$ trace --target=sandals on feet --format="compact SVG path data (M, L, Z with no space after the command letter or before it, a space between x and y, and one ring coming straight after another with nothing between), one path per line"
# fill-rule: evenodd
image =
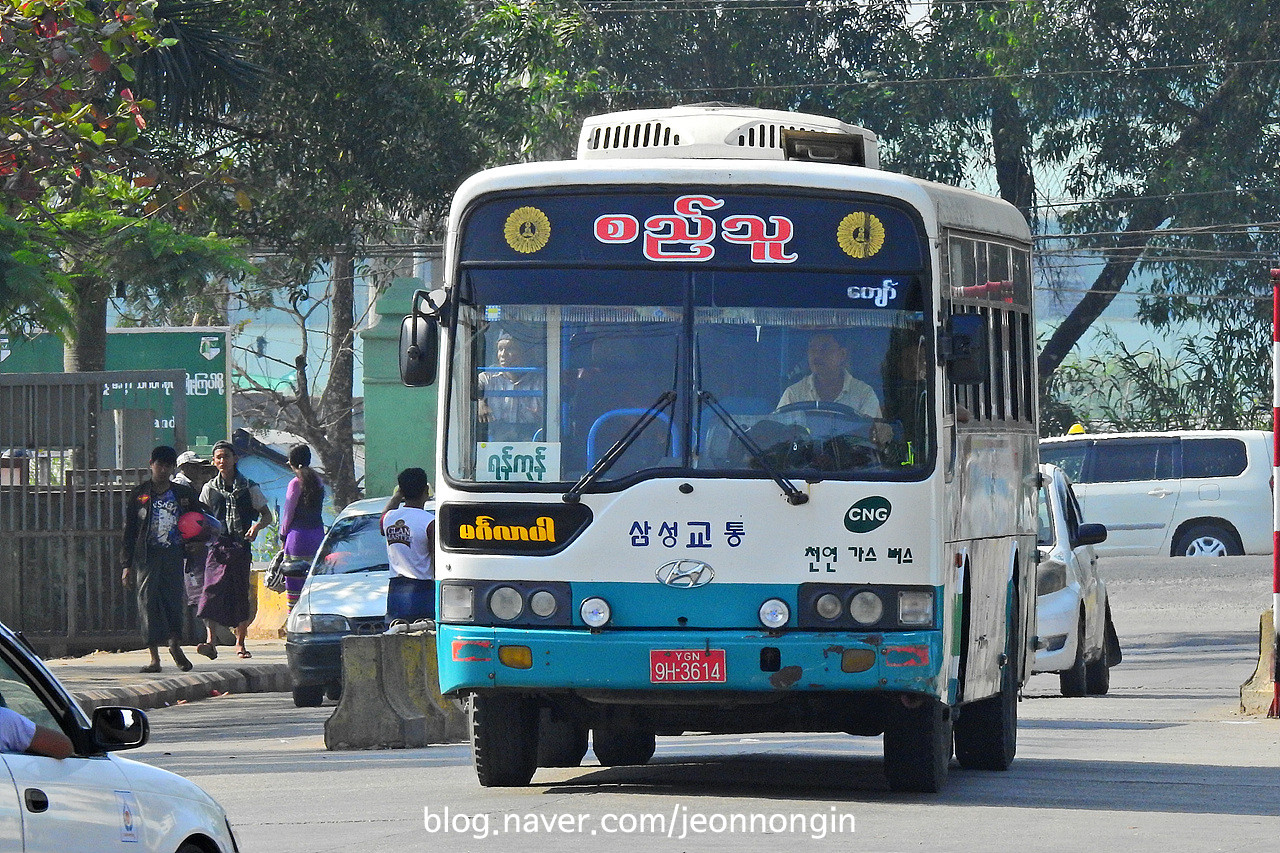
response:
M195 645L196 652L212 660L217 658L218 653L216 645L213 643L206 642Z
M141 673L157 673L161 671L161 666L159 662L155 662L144 666L138 671Z
M236 650L237 657L244 659L248 659L252 657L252 655L246 648L241 648Z

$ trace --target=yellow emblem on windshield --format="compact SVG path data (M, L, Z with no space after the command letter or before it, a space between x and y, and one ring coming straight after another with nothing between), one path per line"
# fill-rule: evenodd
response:
M546 246L550 238L551 224L545 213L535 207L525 206L514 210L507 218L504 227L504 236L508 244L513 250L525 254L537 252Z
M851 257L860 259L873 256L881 249L885 241L885 229L880 219L874 215L863 211L847 214L837 228L837 239L842 250Z

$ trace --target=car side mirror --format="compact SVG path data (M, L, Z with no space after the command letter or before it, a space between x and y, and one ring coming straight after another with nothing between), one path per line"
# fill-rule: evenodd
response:
M437 290L430 293L420 290L414 293L410 313L402 319L399 347L399 361L400 373L403 384L410 387L420 387L432 385L436 382L439 345L440 311L445 302L444 290Z
M103 706L93 709L91 733L94 744L103 751L116 751L135 748L145 745L149 739L149 723L145 714L139 709L120 706Z
M950 380L957 385L972 385L985 383L988 378L988 357L986 320L982 314L958 313L950 316L947 330L942 337L941 346L943 357L949 368Z
M1079 525L1075 545L1095 545L1100 544L1106 541L1108 534L1107 528L1103 524L1097 523L1083 523Z

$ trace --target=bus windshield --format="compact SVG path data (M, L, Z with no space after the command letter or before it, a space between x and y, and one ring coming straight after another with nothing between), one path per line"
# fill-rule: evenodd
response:
M755 270L543 270L473 269L466 271L456 316L446 441L446 470L453 481L531 485L574 483L613 451L606 468L591 479L599 485L672 474L868 479L922 478L933 465L933 353L921 276L787 271L785 285Z

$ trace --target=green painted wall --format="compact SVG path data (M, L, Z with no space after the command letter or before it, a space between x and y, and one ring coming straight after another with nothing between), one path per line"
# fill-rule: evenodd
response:
M378 299L374 309L374 324L361 333L364 348L365 494L370 497L389 495L393 491L398 472L407 467L423 467L434 480L437 386L422 388L404 387L399 378L399 332L402 318L408 313L414 291L424 287L418 278L397 278Z

